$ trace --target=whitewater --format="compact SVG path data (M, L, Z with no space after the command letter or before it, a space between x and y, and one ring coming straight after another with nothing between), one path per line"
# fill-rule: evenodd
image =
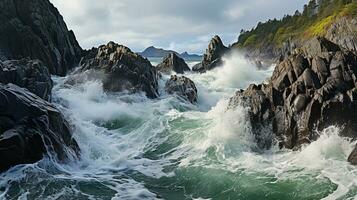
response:
M327 199L332 200L357 199L357 169L346 161L356 142L339 136L339 127L330 127L321 132L318 140L295 151L274 147L269 150L259 149L251 132L251 127L247 114L248 108L238 107L233 110L227 110L229 99L239 89L243 89L252 83L261 83L270 77L273 69L259 70L237 53L224 58L226 64L204 74L188 73L184 75L194 81L198 90L198 103L193 105L165 93L164 85L169 76L164 75L159 82L160 99L149 99L143 94L116 93L110 94L103 92L101 81L90 81L72 86L64 84L68 77L52 77L55 83L52 100L63 113L73 129L75 138L81 148L81 159L59 164L49 156L36 163L17 166L0 175L0 199L126 199L131 200L138 199L224 199ZM191 68L197 61L189 61Z

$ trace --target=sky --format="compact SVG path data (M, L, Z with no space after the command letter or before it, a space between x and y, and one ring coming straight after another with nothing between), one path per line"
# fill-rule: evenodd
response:
M142 51L147 47L152 46L174 50L181 53L185 51L202 54L207 47L209 41L214 35L218 34L227 46L238 40L237 39L241 29L250 29L256 25L259 21L265 21L271 18L280 18L287 14L293 14L298 8L300 11L307 0L50 0L58 9L62 15L69 29L74 31L81 46L86 49L113 41L126 46L137 52Z

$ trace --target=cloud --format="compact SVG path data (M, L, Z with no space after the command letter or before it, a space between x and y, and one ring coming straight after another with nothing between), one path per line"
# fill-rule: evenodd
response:
M296 9L300 9L307 0L219 0L131 0L103 0L99 1L95 0L50 0L59 10L63 16L69 28L74 30L81 45L85 48L90 48L107 42L111 40L128 46L135 51L141 51L148 46L152 45L164 48L171 48L179 52L188 51L195 53L200 53L204 52L208 42L213 35L217 34L221 35L226 44L236 41L239 33L242 28L251 28L259 21L265 20L276 17L280 19L284 14L293 13Z

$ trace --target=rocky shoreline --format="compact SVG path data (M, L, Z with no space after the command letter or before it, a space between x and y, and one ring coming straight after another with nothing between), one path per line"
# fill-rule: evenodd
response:
M303 144L312 142L318 138L316 131L320 131L329 126L334 125L338 126L342 128L341 134L347 137L356 138L357 122L357 56L356 52L345 49L324 38L314 38L308 42L300 49L296 49L296 53L291 55L279 63L275 69L271 78L267 83L256 85L251 85L245 90L237 92L235 96L231 98L229 108L233 108L239 105L242 105L250 108L249 115L253 130L259 144L263 148L269 148L273 141L269 138L266 138L261 134L267 129L273 133L279 141L279 146L294 149L298 148ZM356 157L354 152L348 160L352 163L356 163Z
M0 7L4 12L0 13L0 20L3 24L0 29L0 154L1 160L0 171L4 171L18 164L33 163L47 156L53 157L60 162L79 157L80 149L66 120L58 109L51 103L52 75L68 76L66 84L73 85L93 79L102 80L104 91L111 93L127 91L131 93L145 93L148 98L159 98L158 83L161 73L169 75L173 73L182 74L191 70L185 61L174 54L169 54L156 68L148 60L124 46L113 42L88 50L82 50L75 38L74 33L68 30L65 23L55 7L47 0L22 1L16 0L7 0L0 3ZM250 86L245 90L239 91L230 99L229 110L241 105L250 108L249 115L257 143L262 148L270 148L276 137L281 147L296 149L301 145L315 140L319 137L314 130L321 130L331 125L343 126L342 134L356 140L357 120L357 61L356 48L348 35L338 35L340 26L336 26L330 38L315 38L300 45L290 45L289 52L279 52L278 64L268 83ZM228 54L233 50L225 46L219 36L214 36L210 42L202 61L192 68L193 72L203 73L223 65L223 56ZM166 94L177 96L184 101L194 104L198 101L198 91L193 81L182 75L172 75L165 85ZM348 158L349 162L357 166L357 147ZM268 130L275 136L267 138L262 135L263 130ZM75 71L68 73L77 66Z

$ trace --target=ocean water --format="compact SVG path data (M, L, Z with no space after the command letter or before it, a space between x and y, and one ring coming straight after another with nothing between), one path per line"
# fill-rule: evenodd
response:
M260 83L270 76L272 69L258 71L254 66L238 54L225 58L225 65L204 74L189 73L185 74L195 82L199 91L199 100L197 105L192 105L164 93L164 85L169 76L164 76L160 82L161 98L153 100L148 99L142 94L129 94L125 93L109 94L103 92L101 83L94 81L70 87L64 85L65 78L54 77L53 101L61 109L73 128L75 137L81 149L81 159L63 163L57 163L46 157L37 163L17 166L0 175L0 199L126 199L130 200L153 199L183 200L188 199L256 200L267 199L297 200L306 199L357 199L357 168L348 164L346 160L355 143L338 135L339 131L338 127L330 127L321 132L318 140L296 151L274 147L270 150L258 151L247 115L247 108L239 107L233 110L226 110L229 99L237 89L244 88L253 82ZM188 61L192 67L197 61Z

